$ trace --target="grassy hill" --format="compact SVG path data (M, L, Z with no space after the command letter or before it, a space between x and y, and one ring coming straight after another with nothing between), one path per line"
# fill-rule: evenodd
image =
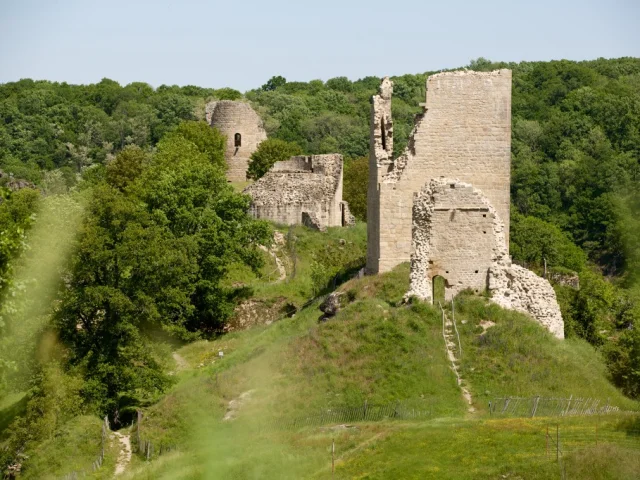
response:
M178 445L179 450L132 471L132 478L326 478L328 451L333 439L340 446L338 478L447 478L474 478L514 471L526 478L557 478L558 466L544 456L544 427L557 419L487 419L487 401L496 396L599 397L625 410L638 407L619 393L606 378L604 364L589 344L578 340L558 341L532 320L520 314L503 310L481 297L463 296L455 300L463 350L462 373L472 392L477 413L469 416L443 349L441 312L426 304L402 304L401 300L408 287L408 265L403 265L387 275L350 280L339 288L350 301L335 317L321 323L317 301L295 315L270 326L234 333L215 341L194 343L177 350L177 355L186 362L172 391L158 404L147 411L141 426L142 436L156 445ZM288 420L331 409L362 406L366 400L371 405L402 401L428 412L428 417L414 422L402 421L363 422L352 428L307 427L300 429L284 428ZM624 437L624 419L612 418L607 425L601 420L601 435L607 430L615 441ZM563 429L590 426L589 436L595 426L594 419L563 419ZM469 476L461 475L456 456L466 458ZM478 455L485 442L492 446L493 455ZM484 333L479 323L489 320L496 324ZM433 462L425 462L421 451L428 448ZM232 408L235 420L221 420ZM637 474L638 464L623 466ZM613 472L614 477L624 478L624 469ZM521 462L518 451L530 459ZM616 450L611 455L625 455ZM575 466L569 458L564 463Z
M345 304L335 317L320 321L319 299L273 323L185 345L172 352L174 385L159 402L144 410L141 423L123 431L130 432L134 447L150 441L154 448L147 461L142 453L134 454L125 478L228 478L327 478L331 473L331 444L336 442L336 478L557 478L561 467L571 473L571 478L591 478L596 465L603 478L636 478L640 471L637 454L640 426L633 416L528 419L490 418L487 403L498 396L598 397L627 411L638 408L608 382L603 362L593 348L582 340L557 340L527 316L495 306L487 298L462 294L455 300L455 317L462 347L460 372L472 394L475 413L469 413L445 354L441 310L420 302L402 303L402 297L408 289L408 265L404 264L387 274L350 280L338 287ZM328 249L357 259L362 253L363 226L352 230L334 229L325 234L301 228L295 229L297 256L296 277L282 282L241 272L234 272L253 292L253 298L266 302L282 296L298 307L320 291L313 275L322 259L315 253ZM327 422L292 428L290 422L323 412L396 403L423 413L420 418L373 421ZM57 440L38 447L39 460L29 464L29 478L41 478L51 471L61 475L78 469L47 460L65 457ZM558 424L563 452L560 465L555 460L555 443L546 450L548 425L554 434ZM94 475L103 476L113 471L117 454L111 446L104 467ZM92 445L78 430L72 430L68 444ZM291 253L284 244L278 254L287 257L287 272L291 274ZM600 428L600 446L594 450L593 429ZM86 424L97 432L97 421Z

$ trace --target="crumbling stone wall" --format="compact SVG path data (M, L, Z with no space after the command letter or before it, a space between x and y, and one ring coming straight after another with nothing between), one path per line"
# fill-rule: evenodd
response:
M206 121L226 136L227 140L225 156L228 165L227 176L228 181L245 181L250 157L261 142L268 139L261 119L248 103L235 101L224 100L208 103L205 108ZM240 134L239 141L240 145L236 146L236 134Z
M414 197L413 213L411 271L411 293L428 300L432 300L432 281L435 276L442 276L445 280L445 299L449 300L464 289L471 288L478 294L486 289L490 268L508 259L508 252L506 248L504 226L497 213L483 194L468 184L458 180L442 178L430 180Z
M343 157L338 154L325 154L327 155L297 156L285 161L278 162L259 180L246 188L244 192L252 197L250 212L254 218L266 219L284 225L303 224L322 230L334 226L346 226L352 221L347 202L342 201L343 185Z
M393 84L386 76L382 81L379 90L379 94L372 98L372 102L370 122L369 178L367 201L367 260L366 269L370 274L379 272L380 247L381 239L380 234L381 222L380 186L384 176L393 166L393 126L391 109Z
M445 279L445 300L449 300L461 291L469 288L479 293L489 289L493 300L501 306L529 314L559 338L564 338L564 325L554 291L549 282L530 271L511 263L506 240L506 229L497 211L486 196L470 184L454 179L441 178L430 180L414 197L412 220L412 252L409 296L415 296L428 301L433 301L433 280L437 275Z
M530 315L549 330L557 338L564 338L564 324L554 289L547 280L522 267L509 262L509 264L497 266L490 271L489 286L493 301L504 308L513 309Z
M484 193L506 224L505 237L508 241L510 171L511 73L508 69L488 73L467 71L447 72L430 76L427 81L427 93L424 112L418 117L407 148L399 158L391 160L393 131L391 112L392 83L387 77L382 81L379 94L372 99L370 166L368 201L368 239L367 272L372 273L388 271L398 264L409 260L411 251L411 234L413 195L430 179L445 176L471 183Z

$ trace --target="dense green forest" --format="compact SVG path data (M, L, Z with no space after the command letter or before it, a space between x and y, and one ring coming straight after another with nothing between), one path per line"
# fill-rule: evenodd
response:
M293 82L277 76L243 95L236 90L169 86L154 88L143 82L122 86L109 79L87 86L28 80L0 85L0 270L0 396L13 391L29 391L25 413L14 425L1 456L4 464L66 418L81 412L108 414L115 423L129 421L134 407L151 403L171 384L163 369L162 356L144 341L162 335L185 341L219 334L238 299L251 294L243 286L228 287L223 280L234 264L257 272L264 261L256 246L269 243L270 226L247 217L248 199L237 193L224 177L224 137L201 121L206 102L215 99L247 99L261 115L278 152L341 153L346 157L345 196L357 216L365 221L370 100L381 80L373 76L354 81L340 76L327 81ZM497 63L478 58L465 68L485 71L505 67L513 70L512 187L512 223L511 252L515 260L541 272L545 261L553 274L579 276L580 290L555 284L565 320L566 335L583 337L602 351L614 383L630 396L640 398L640 110L640 58L610 60ZM82 210L82 218L51 297L52 321L39 325L36 336L52 335L60 340L50 347L49 362L19 362L23 358L39 358L36 345L12 343L29 308L17 300L28 285L16 274L37 246L31 230L50 211ZM426 73L394 77L393 115L396 156L405 147L425 93ZM255 161L254 177L264 173L265 148ZM51 382L64 386L60 398L50 398ZM16 178L34 184L21 189L9 188ZM68 204L55 203L60 196L68 199Z

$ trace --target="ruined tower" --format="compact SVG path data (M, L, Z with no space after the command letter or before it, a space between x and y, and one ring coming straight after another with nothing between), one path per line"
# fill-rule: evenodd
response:
M206 107L206 120L211 126L216 128L227 137L227 141L225 157L228 167L227 176L228 181L245 181L250 157L261 142L268 139L261 119L248 103L225 100L208 103Z
M388 271L400 263L411 260L410 290L407 295L434 302L436 294L435 281L440 276L444 282L444 302L467 288L480 293L489 290L494 301L502 306L529 314L558 338L564 338L564 325L554 290L548 281L528 270L512 264L508 251L510 194L511 74L508 69L491 72L456 71L433 75L427 79L427 95L423 113L418 117L407 148L396 160L392 159L392 136L391 101L393 85L387 77L382 82L379 93L372 101L370 163L368 201L368 240L367 269L369 273Z
M379 95L372 97L370 170L368 197L368 242L367 273L385 272L410 259L413 197L430 179L443 176L470 183L487 197L505 224L507 243L508 236L510 193L511 91L511 70L499 70L490 72L459 71L436 74L428 77L426 101L423 114L419 114L406 151L397 160L392 160L392 139L393 135L391 112L392 83L387 77L382 82Z

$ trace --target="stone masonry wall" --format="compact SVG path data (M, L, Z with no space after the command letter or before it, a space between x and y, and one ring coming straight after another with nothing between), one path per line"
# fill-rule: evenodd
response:
M342 201L343 181L343 160L340 154L326 154L328 155L298 156L275 164L273 168L259 180L243 191L252 197L250 212L254 218L268 219L277 223L289 225L302 223L303 213L309 218L313 218L320 228L343 225L343 218L350 217L347 203Z
M393 165L392 159L393 149L393 126L391 110L391 104L393 84L386 76L382 81L379 90L379 94L372 98L372 104L370 122L370 141L369 178L367 202L367 257L366 270L370 273L375 273L379 271L380 246L380 204L379 187L383 177Z
M430 181L414 196L412 222L412 244L410 290L407 295L433 301L433 278L441 275L445 280L445 299L450 300L462 290L470 288L479 293L489 289L493 301L506 308L514 309L530 315L557 337L564 338L564 324L554 291L549 282L530 271L511 263L506 242L506 231L502 220L485 195L471 185L458 180L441 177Z
M506 225L505 238L508 243L509 199L510 177L511 73L508 69L485 73L467 71L447 72L428 77L425 110L418 118L407 149L395 162L390 160L390 151L381 147L383 138L389 139L392 135L390 108L392 85L387 79L383 80L380 94L373 98L371 126L371 151L368 206L369 236L367 271L373 273L387 271L410 258L413 195L430 179L445 176L471 183L485 194Z
M228 165L227 176L228 181L246 181L246 174L251 154L255 151L260 143L267 139L262 120L248 103L224 100L223 101L211 102L205 108L207 122L225 135L227 139L225 157ZM241 146L235 147L235 133L241 134Z
M441 275L445 280L445 299L449 300L464 289L471 288L477 293L484 292L488 285L488 276L492 267L508 260L508 252L506 248L504 226L496 212L484 195L469 184L443 177L429 181L414 197L413 210L411 272L411 294L427 300L432 300L432 278Z

